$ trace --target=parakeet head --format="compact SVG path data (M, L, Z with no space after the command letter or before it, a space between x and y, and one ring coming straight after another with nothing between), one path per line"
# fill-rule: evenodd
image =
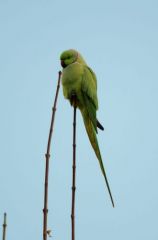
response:
M80 62L78 63L86 64L82 57L76 50L72 49L68 50L67 50L63 52L60 56L61 64L62 67L64 68L71 64L75 62Z

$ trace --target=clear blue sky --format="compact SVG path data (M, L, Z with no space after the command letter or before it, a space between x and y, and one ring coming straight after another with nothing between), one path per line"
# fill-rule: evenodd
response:
M58 73L61 68L59 62L59 55L64 49L74 48L80 51L97 75L99 106L98 117L105 128L104 132L99 132L98 138L107 173L117 208L112 208L102 175L97 161L86 135L79 111L77 118L77 181L76 204L76 239L139 240L158 240L158 192L157 188L158 178L158 114L157 110L158 92L158 2L150 0L116 1L118 0L106 1L100 0L96 1L84 0L76 1L70 0L66 1L8 0L0 0L0 27L1 31L0 44L0 107L1 111L0 138L0 220L2 224L4 211L8 212L8 223L7 240L28 240L42 239L44 172L45 162L44 158L50 122L52 104L54 97ZM71 207L72 135L72 109L60 90L51 154L49 196L49 226L53 231L53 239L70 239L71 233L70 215Z

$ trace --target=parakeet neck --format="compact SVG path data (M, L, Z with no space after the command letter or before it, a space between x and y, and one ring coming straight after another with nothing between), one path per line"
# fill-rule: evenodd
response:
M85 61L82 56L78 53L77 62L82 64L87 65Z

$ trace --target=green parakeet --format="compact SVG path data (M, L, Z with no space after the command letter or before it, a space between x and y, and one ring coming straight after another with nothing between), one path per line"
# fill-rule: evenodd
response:
M92 70L86 63L82 56L75 50L72 49L65 51L61 54L60 58L61 62L61 66L63 67L62 75L62 79L63 93L66 99L70 101L71 105L74 105L72 96L76 95L76 106L80 109L83 119L84 123L90 142L99 161L100 167L104 177L108 190L111 200L113 206L114 208L114 202L106 175L98 143L96 134L97 132L97 128L104 130L103 126L99 122L96 117L96 112L98 109L97 86L97 81L95 73Z

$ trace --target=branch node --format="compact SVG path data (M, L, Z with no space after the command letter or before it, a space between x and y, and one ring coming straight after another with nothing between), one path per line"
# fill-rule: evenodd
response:
M43 209L44 214L45 213L48 213L48 209Z
M48 153L45 154L46 159L50 158L50 154Z
M58 109L54 107L53 106L52 111L56 111Z

